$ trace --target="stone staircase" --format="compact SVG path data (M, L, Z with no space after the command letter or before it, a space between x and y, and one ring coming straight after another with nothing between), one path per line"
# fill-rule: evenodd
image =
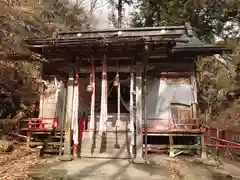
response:
M82 141L80 143L80 156L83 157L88 157L109 158L132 158L131 153L132 149L131 142L131 133L126 131L111 131L104 133L101 137L98 132L95 132L92 139L90 139L90 133L92 132L86 131L85 131L83 135Z
M64 138L64 133L63 131L62 144L61 141L61 131L59 130L55 130L57 131L52 132L49 136L42 141L42 147L40 151L40 156L44 156L44 154L54 154L56 155L60 153L60 151L62 151L61 154L63 154Z
M120 122L118 122L118 127L116 127L117 121L117 114L115 113L109 113L108 115L107 128L107 132L105 133L101 136L99 134L99 122L100 114L96 114L95 124L96 128L94 133L89 131L88 128L87 129L83 134L82 140L80 143L80 156L83 157L91 157L114 158L131 158L132 147L133 141L132 134L129 130L129 114L127 113L121 113L120 118ZM93 136L91 140L90 138L90 134L93 133ZM87 123L87 128L88 126L89 128L89 120Z
M52 128L37 128L29 129L28 126L29 119L24 120L20 121L19 128L19 133L23 135L28 137L28 139L26 143L28 147L37 147L37 146L41 147L40 152L40 156L44 156L46 154L58 155L60 150L62 150L63 153L64 137L65 133L64 131L62 132L61 131L58 127L58 129ZM62 139L62 143L60 143L61 137L61 133L64 133L63 134Z

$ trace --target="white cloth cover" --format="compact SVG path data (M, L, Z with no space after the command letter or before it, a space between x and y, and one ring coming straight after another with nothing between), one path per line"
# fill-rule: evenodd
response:
M130 112L130 131L133 132L134 132L134 108L133 110L134 103L133 105L134 97L134 75L135 74L131 73L130 84L130 110L129 108Z
M108 118L107 111L108 113L107 106L108 91L107 82L107 63L106 56L104 56L103 63L102 80L101 97L101 105L100 116L99 133L101 136L103 132L106 132L107 128L107 122Z
M64 99L66 95L65 96L66 91L63 83L61 82L60 88L57 94L57 98L56 111L56 116L59 116L59 122L58 124L61 130L63 124L63 128L65 123L64 120L66 118L63 118L64 110Z
M93 61L92 59L91 75L91 80L90 78L92 88L91 101L90 119L90 127L89 127L91 132L90 134L90 138L91 140L93 136L93 132L95 129L94 124L95 126L95 71Z
M121 84L120 86L120 81L118 82L117 91L117 95L118 93L117 98L117 121L116 126L119 127L120 125L120 114L121 114L120 110L121 100L120 102L121 97L120 90Z
M72 109L72 124L71 128L72 126L73 137L73 141L74 145L78 145L79 141L78 139L79 135L78 129L79 131L78 122L78 108L79 92L79 85L75 85L74 88L73 104Z
M158 119L165 119L167 120L155 120L159 123L156 124L168 124L168 120L167 119L172 118L171 109L171 104L174 103L178 103L186 105L190 105L196 103L197 103L194 90L191 85L187 84L170 84L163 80L159 79L153 81L149 90L146 98L147 108L147 118Z
M54 78L46 81L45 80L47 87L41 94L40 97L40 105L39 110L40 110L39 114L39 118L54 118L55 116L59 116L56 111L57 106L58 96L60 89L60 85L61 85L59 81L57 81L56 77L52 77ZM50 120L44 120L45 123L49 123L44 125L45 128L52 128L52 119L48 119Z

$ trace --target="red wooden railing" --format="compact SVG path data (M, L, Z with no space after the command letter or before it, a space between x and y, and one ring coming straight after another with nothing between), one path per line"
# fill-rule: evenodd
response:
M47 125L50 125L52 129L53 128L57 128L58 126L59 121L59 117L57 115L56 117L50 118L30 118L28 124L28 129L31 130L39 130L50 129L46 127L50 127Z
M80 119L79 124L79 140L82 140L83 136L84 131L85 133L87 119L84 117Z
M148 123L147 124L147 131L150 132L165 132L169 131L182 132L198 132L202 130L200 126L200 120L197 118L175 119L177 118L147 118ZM145 131L145 127L141 130L144 132ZM152 121L151 123L148 121ZM151 128L148 127L150 126ZM166 122L163 122L164 121Z
M240 144L236 139L240 140L240 133L238 132L234 132L221 130L210 128L205 128L205 135L204 144L209 147L223 148L227 148L240 149Z

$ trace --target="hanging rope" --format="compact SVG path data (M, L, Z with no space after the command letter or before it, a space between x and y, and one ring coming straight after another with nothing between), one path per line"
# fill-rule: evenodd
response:
M93 132L95 129L95 72L94 61L91 57L91 62L90 77L90 83L92 87L91 101L91 105L90 120L90 131L93 131L90 134L90 138L91 140L93 136Z
M114 85L115 86L117 87L117 121L116 125L118 128L120 121L120 104L121 106L120 97L121 97L120 90L120 86L119 73L118 60L117 62L117 73L115 78Z
M134 132L134 103L133 105L134 99L133 99L134 97L134 76L133 72L131 72L130 87L130 131L133 132Z
M107 84L107 59L105 55L104 56L103 62L102 79L102 84L101 99L101 103L100 118L99 133L101 136L103 132L106 132L107 124L108 115L107 114L107 98L108 96L107 87L108 89Z
M118 98L117 96L118 100L118 105L117 118L118 121L117 126L119 126L120 120L120 103L121 105L120 100L121 95L120 92L120 81L117 88L118 88Z
M74 85L74 89L73 93L74 93L73 99L72 112L72 122L73 138L73 151L76 155L77 151L77 146L79 142L79 134L78 129L79 131L78 122L78 113L79 97L79 80L78 73L76 73L76 84Z

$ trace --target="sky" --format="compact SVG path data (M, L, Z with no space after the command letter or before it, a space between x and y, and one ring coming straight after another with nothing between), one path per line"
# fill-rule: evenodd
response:
M96 6L93 12L93 27L97 29L105 29L113 27L109 24L108 18L108 14L111 13L111 9L109 7L109 0L97 0ZM124 5L124 7L125 11L123 16L123 20L125 23L125 27L130 25L130 21L131 7L127 6L129 5ZM80 0L81 4L85 9L88 12L90 9L91 5L91 1L94 1L92 0ZM77 0L58 0L67 4L67 3L71 4L75 4Z
M111 0L96 0L97 3L93 12L92 25L93 28L100 29L107 29L112 27L108 20L108 17L111 12L111 8L109 6L109 1ZM232 34L233 36L233 32L238 32L237 38L238 37L240 37L240 29L238 23L237 24L232 22L228 22L225 24L225 28L228 30L223 31L223 35L227 35L226 34L230 35ZM134 10L134 8L130 7L127 5L124 6L125 11L123 14L123 22L125 22L126 23L122 26L124 27L128 27L130 26L131 18L130 20L131 14ZM74 4L78 1L82 3L81 4L85 9L86 12L88 12L91 6L91 2L95 0L58 0L61 2L65 4ZM215 38L216 42L218 41L222 41L222 38L216 36ZM232 28L226 28L230 26ZM135 0L132 1L136 2ZM118 1L116 0L115 0L116 2ZM117 10L116 13L117 15Z

